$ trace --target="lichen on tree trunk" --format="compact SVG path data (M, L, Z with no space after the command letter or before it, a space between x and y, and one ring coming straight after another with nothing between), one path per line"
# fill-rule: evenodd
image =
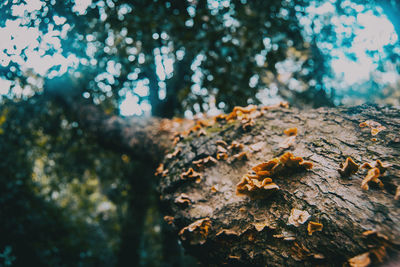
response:
M179 142L171 151L180 149L180 153L164 160L164 169L168 169L168 174L160 179L159 189L167 221L179 235L184 246L189 253L196 256L205 265L218 265L303 266L340 266L355 256L366 253L372 263L380 264L396 257L400 244L400 201L394 199L396 189L400 184L400 110L396 108L386 108L375 106L361 106L350 108L326 108L303 110L279 108L268 110L261 116L255 119L255 125L244 130L239 121L218 123L204 128L206 135L200 136L195 132ZM311 170L291 172L283 176L275 177L274 181L281 189L264 199L253 199L235 194L236 186L244 175L255 165L280 156L288 151L311 162L315 165ZM363 190L360 185L366 174L366 170L361 170L349 177L342 177L338 171L339 163L344 163L347 157L351 157L358 164L380 160L391 165L380 178L385 187L380 188L371 183L369 190ZM244 144L243 150L247 151L248 159L234 160L231 153L227 160L220 160L214 165L199 168L192 162L210 156L217 156L217 140L224 140L228 145L235 141ZM298 226L287 224L292 209L306 211L311 215L305 223ZM376 136L371 136L371 129L358 127L360 123L367 120L376 121L387 128ZM287 137L282 131L296 126L299 132L295 139L295 143L285 149L281 145ZM203 174L199 182L180 176L190 168ZM310 221L323 224L322 230L309 235L306 227Z

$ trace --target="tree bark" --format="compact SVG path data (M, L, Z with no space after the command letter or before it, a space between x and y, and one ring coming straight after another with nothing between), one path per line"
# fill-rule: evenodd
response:
M256 125L245 132L240 122L221 123L205 128L206 136L199 137L194 132L175 146L182 152L175 157L164 160L164 167L169 173L161 179L159 188L167 221L180 237L185 249L206 265L301 266L341 266L351 258L364 253L373 264L381 265L397 258L400 245L400 201L394 199L396 189L400 184L400 113L400 109L374 106L360 106L351 108L323 108L306 110L280 108L267 111L255 120ZM293 172L272 179L281 188L268 198L255 200L235 194L236 185L253 166L279 156L288 151L315 164L312 170ZM361 170L349 177L343 177L338 173L339 164L344 162L348 156L359 164L380 160L391 165L380 178L385 187L380 188L371 183L369 190L363 190L360 185L366 174L366 170ZM250 159L234 161L231 153L227 160L199 170L193 161L209 156L215 157L217 152L216 140L223 140L230 145L234 141L242 143ZM305 223L298 226L288 225L288 219L293 208L306 211L312 216ZM287 149L280 148L279 144L287 138L282 131L295 126L299 131L295 144ZM360 128L359 124L367 120L378 122L387 128L376 136L371 136L371 129ZM181 174L192 167L203 175L200 183L182 178ZM323 224L322 230L309 235L306 227L310 221ZM183 192L189 200L184 203L177 201ZM210 223L210 228L201 224L203 218ZM263 148L259 151L251 146L257 144ZM194 221L202 226L196 228Z

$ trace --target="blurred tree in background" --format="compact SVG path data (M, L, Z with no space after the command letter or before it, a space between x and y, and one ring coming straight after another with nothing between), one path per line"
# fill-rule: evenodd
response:
M0 93L0 149L3 159L0 164L0 265L8 266L11 261L18 266L36 265L47 266L105 266L134 264L157 265L168 257L162 254L160 217L154 186L157 182L151 177L154 165L132 160L126 151L102 146L95 137L85 132L77 121L76 115L54 99L54 95L73 98L76 103L83 101L94 103L107 114L125 113L132 115L150 115L168 118L204 112L210 114L229 110L236 105L267 104L284 99L299 107L331 106L342 103L353 104L368 101L399 105L400 40L399 2L387 0L288 1L284 0L257 1L235 0L148 1L108 0L104 1L6 0L0 3ZM384 16L391 21L384 44L365 39L363 21ZM345 69L340 73L341 62L371 65L367 79L349 84L347 75L354 75ZM147 177L138 182L138 177Z

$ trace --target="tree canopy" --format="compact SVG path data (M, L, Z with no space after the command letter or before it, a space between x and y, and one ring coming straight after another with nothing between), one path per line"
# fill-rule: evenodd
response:
M239 0L136 1L132 0L33 0L6 0L0 3L0 94L0 149L3 159L0 164L0 218L8 218L0 221L0 266L13 262L18 266L30 264L57 266L83 265L90 266L124 264L131 257L141 258L142 264L156 264L158 257L149 252L158 250L160 216L158 212L154 181L137 185L137 175L151 177L155 164L137 160L126 150L100 144L93 132L88 133L79 122L77 113L66 107L65 99L76 104L93 104L106 115L121 115L128 108L128 115L143 115L167 118L226 112L238 105L268 104L285 100L301 108L370 102L399 105L400 63L400 3L388 0L334 0L330 1L286 0L255 1ZM348 75L357 75L348 69L359 64L370 66L360 80L349 80ZM368 35L369 19L386 31L378 38ZM146 220L141 223L136 222L134 214L142 200L145 204L141 214ZM137 242L132 226L143 230L147 241ZM130 255L130 241L138 244L137 255ZM140 194L139 185L148 188L148 198ZM350 67L341 71L343 61Z

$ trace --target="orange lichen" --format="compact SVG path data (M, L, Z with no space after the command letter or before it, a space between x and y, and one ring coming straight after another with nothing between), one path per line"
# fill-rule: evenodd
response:
M371 264L370 253L368 252L361 254L350 259L348 261L349 266L354 267L366 267L370 265Z
M250 113L257 110L257 106L255 105L250 105L246 107L235 106L235 108L234 106L233 112L237 113L239 111L243 113Z
M376 135L380 132L386 129L386 127L382 126L378 128L372 128L371 131L371 135L374 136Z
M181 175L181 179L185 180L188 179L194 179L196 183L200 183L202 176L201 174L193 170L193 168L188 168L190 169L185 172L184 171Z
M376 164L372 163L373 164L369 163L363 163L361 166L362 169L370 169L374 168L374 165Z
M379 240L384 242L389 240L389 238L385 235L376 231L377 230L367 230L362 233L362 235L375 240Z
M247 131L256 124L254 120L252 118L247 120L242 120L242 126L241 126L243 130Z
M260 232L265 229L266 226L267 228L268 224L264 222L256 222L252 223L252 224L256 230L256 231Z
M314 232L318 231L322 231L323 227L324 226L320 223L315 222L311 221L308 223L307 230L309 235L311 236Z
M289 108L289 103L286 101L282 101L279 103L279 107L285 108Z
M202 127L206 127L214 125L212 124L214 123L210 120L202 119L204 120L199 120L195 123L198 125Z
M292 208L290 216L288 220L288 225L293 225L297 227L306 222L311 216L307 211L304 211Z
M308 170L313 168L313 163L308 161L304 161L303 158L299 157L295 157L292 153L288 152L287 152L278 158L275 158L267 162L262 163L255 166L251 169L257 173L260 172L260 176L262 174L268 174L266 173L262 173L262 171L266 171L269 172L269 175L274 175L288 169L304 169Z
M386 127L381 125L381 124L372 120L368 120L359 124L359 127L363 128L364 127L369 127L371 130L371 135L374 136L378 134L380 132L386 129Z
M168 169L166 170L164 170L164 165L165 164L161 163L160 164L156 170L157 171L153 174L156 176L160 176L165 177L168 173Z
M383 183L382 182L379 178L382 174L386 172L387 168L391 166L391 165L386 163L382 163L380 160L376 160L375 163L364 163L361 167L361 168L368 169L368 172L366 176L363 180L361 186L362 189L367 190L369 189L368 183L372 181L373 182L377 183L381 188L383 187Z
M242 150L244 147L244 145L236 141L233 141L228 147L229 150Z
M383 163L379 160L376 160L375 163L364 163L361 167L361 168L366 169L371 169L375 167L378 168L381 174L385 173L387 169L392 165L387 163Z
M273 183L271 178L266 178L261 181L256 179L252 179L247 176L244 176L241 181L237 184L236 190L236 194L240 196L248 196L253 199L260 199L268 197L270 194L278 190L280 188L274 183Z
M221 121L226 120L226 114L220 114L218 115L217 115L214 117L214 121L217 122Z
M219 115L214 118L215 121L225 120L228 122L232 122L236 119L243 120L248 120L253 118L257 116L252 115L250 114L255 113L256 110L257 112L257 106L253 105L250 105L246 107L240 107L238 106L234 107L233 111L230 113L226 115Z
M166 223L170 225L173 223L174 219L174 217L170 216L164 216L163 218Z
M217 152L220 153L227 153L227 149L226 149L222 146L221 145L217 145Z
M375 166L379 169L381 174L385 173L387 169L387 168L391 166L392 165L387 163L383 163L379 160L376 160Z
M215 193L219 191L218 188L218 186L213 185L210 190L211 190L211 192Z
M192 133L193 132L199 131L199 130L203 128L199 125L196 125L194 126L188 130L188 134Z
M309 161L304 161L303 158L293 156L293 154L289 152L287 152L284 154L279 158L280 164L281 165L285 168L290 168L295 169L299 168L308 170L313 168L313 163Z
M284 129L284 134L288 136L297 136L298 132L298 129L295 127L291 128L289 128L285 130Z
M179 148L177 149L173 152L166 155L167 160L168 159L171 159L177 156L181 151L181 149Z
M202 168L204 166L212 165L217 163L218 162L215 158L211 156L208 156L204 158L196 161L194 161L191 163L195 165L199 168Z
M206 132L203 128L198 131L198 136L205 136L208 134Z
M221 153L217 153L216 158L219 160L226 160L228 158L228 154L224 152L219 152Z
M182 139L178 136L174 138L173 141L173 146L174 146Z
M225 141L221 140L217 140L216 143L216 145L219 145L223 147L228 147L228 145Z
M342 177L349 177L349 176L354 174L358 171L359 167L359 165L354 162L350 157L348 157L343 165L343 163L340 163L340 169L338 169L338 171Z
M369 187L368 183L372 181L373 182L378 183L381 188L383 187L383 184L379 178L380 174L380 172L378 168L373 168L369 170L366 176L363 180L361 184L361 188L364 190L368 190L369 188Z
M183 228L179 233L180 238L184 241L188 240L191 245L201 245L205 243L209 234L209 233L211 226L211 221L209 218L205 218L196 221L189 225Z
M279 164L279 159L277 158L275 158L271 160L270 161L261 163L253 167L252 169L254 172L263 171L271 171L275 166Z
M370 253L373 254L379 263L383 263L384 259L386 256L386 250L385 246L380 246L375 248L374 248L370 250Z
M229 260L230 259L239 260L241 259L241 256L233 255L228 255Z
M216 235L217 237L223 235L227 235L225 236L233 235L238 236L241 234L236 232L233 230L227 229L223 229L219 231Z
M234 155L233 158L235 160L247 160L248 158L248 156L246 152L241 152L239 153Z
M192 202L188 195L184 193L181 193L175 200L174 202L177 204L179 204L185 207L186 207L192 203Z
M264 111L277 108L281 107L284 108L289 108L289 103L285 101L281 101L280 103L274 105L266 106L262 107L261 109Z
M267 162L264 162L252 167L252 171L256 174L250 173L243 176L241 181L237 185L236 190L236 194L240 196L246 195L254 199L264 198L269 196L272 193L278 190L279 186L272 182L272 177L282 174L286 171L297 169L312 169L312 163L305 161L300 157L294 157L292 153L288 152L279 157L280 158L275 158Z

